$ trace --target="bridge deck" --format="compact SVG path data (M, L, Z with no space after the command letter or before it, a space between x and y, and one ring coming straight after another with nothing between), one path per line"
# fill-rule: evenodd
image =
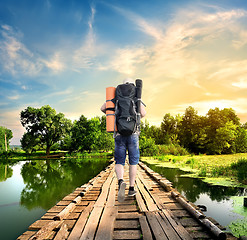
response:
M99 240L118 239L144 239L148 240L157 239L187 240L192 239L237 239L229 234L225 234L219 227L220 227L213 219L209 219L201 212L184 198L174 189L169 181L158 174L154 172L141 162L138 167L138 172L136 180L136 187L137 193L135 197L127 197L123 203L119 203L117 200L118 183L114 171L114 162L111 165L86 184L78 188L72 193L65 197L38 220L29 226L29 230L21 235L18 239L22 240L27 239L67 239L71 240L80 239L95 239ZM126 165L124 178L128 184L128 167Z

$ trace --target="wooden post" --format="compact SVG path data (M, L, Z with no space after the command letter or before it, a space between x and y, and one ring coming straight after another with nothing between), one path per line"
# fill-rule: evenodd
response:
M5 149L7 152L7 144L6 131L5 134Z

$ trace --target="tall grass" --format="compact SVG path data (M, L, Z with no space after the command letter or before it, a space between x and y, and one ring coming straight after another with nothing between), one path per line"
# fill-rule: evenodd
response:
M190 153L187 150L179 145L171 144L167 144L169 145L158 145L158 155L171 155L178 156L187 155Z
M245 183L243 184L247 184L247 159L243 158L240 158L237 162L233 163L230 165L230 169L231 169L235 172L236 176L240 182Z

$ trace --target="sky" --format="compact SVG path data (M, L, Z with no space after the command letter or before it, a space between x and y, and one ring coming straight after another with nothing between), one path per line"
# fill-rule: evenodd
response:
M29 106L37 108L48 105L72 120L78 120L82 114L88 118L104 115L99 109L105 100L105 88L118 85L126 78L143 79L143 92L142 99L146 106L147 114L145 118L150 124L159 126L165 114L169 113L173 116L184 113L187 107L192 106L197 110L199 115L204 115L212 108L233 108L243 124L247 120L247 1L243 0L151 0L91 0L0 0L0 125L11 129L14 134L10 144L20 144L20 140L25 130L20 123L20 113Z

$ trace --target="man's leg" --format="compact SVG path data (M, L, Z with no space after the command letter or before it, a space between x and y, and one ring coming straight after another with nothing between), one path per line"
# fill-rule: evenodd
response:
M130 187L134 187L135 183L136 174L137 170L137 165L130 165L129 168L129 181Z
M115 164L115 170L117 177L118 180L122 179L123 181L124 170L124 166L121 164Z
M129 182L130 186L129 187L129 191L128 195L130 196L134 196L136 193L135 189L134 191L135 178L136 180L137 164L138 164L140 155L139 150L139 138L138 134L132 134L129 139L128 144L129 162L130 166L129 167Z
M126 156L126 149L125 138L120 135L118 135L115 139L115 153L114 155L116 164L115 166L115 170L118 180L119 189L118 194L118 200L119 202L123 202L125 198L125 192L126 184L123 179L124 172L124 168Z

